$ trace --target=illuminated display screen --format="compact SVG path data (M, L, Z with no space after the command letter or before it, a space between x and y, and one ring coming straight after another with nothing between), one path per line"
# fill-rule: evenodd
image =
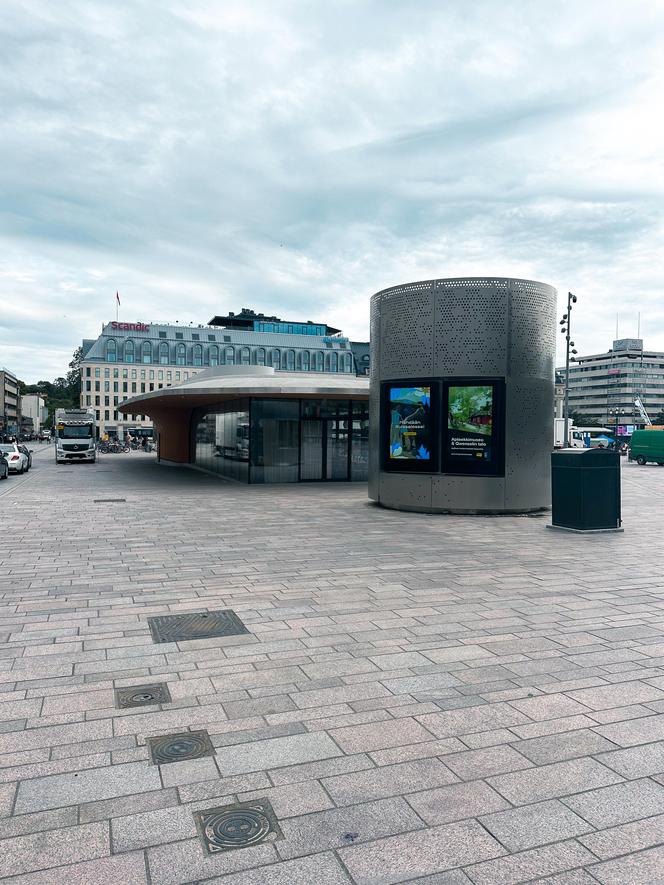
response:
M482 383L469 380L465 383L451 379L444 387L444 408L446 417L443 453L443 472L491 475L501 475L503 471L504 451L502 410L503 390L502 384L494 381Z
M431 387L391 387L389 394L390 426L389 447L389 460L405 461L412 460L431 461Z
M491 461L492 457L493 417L493 389L491 385L479 386L456 386L448 388L448 456L458 458Z

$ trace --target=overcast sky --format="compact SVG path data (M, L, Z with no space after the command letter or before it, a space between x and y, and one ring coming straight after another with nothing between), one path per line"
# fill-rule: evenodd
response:
M402 0L236 0L3 0L0 21L0 361L29 383L65 373L73 349L114 316L114 292L121 292L121 320L205 322L214 314L248 307L294 319L328 321L356 339L367 340L370 294L392 284L435 277L492 274L535 278L555 285L561 302L569 288L579 295L574 336L580 352L597 352L610 346L620 312L620 337L635 336L639 309L646 346L664 350L663 189L664 2L660 0Z

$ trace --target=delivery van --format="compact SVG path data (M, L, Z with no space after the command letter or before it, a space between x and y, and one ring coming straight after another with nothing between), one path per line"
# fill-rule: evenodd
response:
M629 460L634 460L640 465L644 465L649 462L654 462L664 467L664 430L636 430L632 435L630 443Z

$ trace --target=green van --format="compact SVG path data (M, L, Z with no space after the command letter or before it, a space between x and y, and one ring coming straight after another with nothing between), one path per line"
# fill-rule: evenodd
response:
M655 462L661 466L664 465L664 430L637 430L633 432L630 443L629 460L634 460L640 465L644 465L648 462Z

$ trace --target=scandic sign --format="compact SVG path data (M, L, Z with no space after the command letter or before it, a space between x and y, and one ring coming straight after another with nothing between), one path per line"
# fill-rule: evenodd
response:
M150 326L142 323L122 323L114 321L111 324L111 328L115 330L129 331L150 332Z

